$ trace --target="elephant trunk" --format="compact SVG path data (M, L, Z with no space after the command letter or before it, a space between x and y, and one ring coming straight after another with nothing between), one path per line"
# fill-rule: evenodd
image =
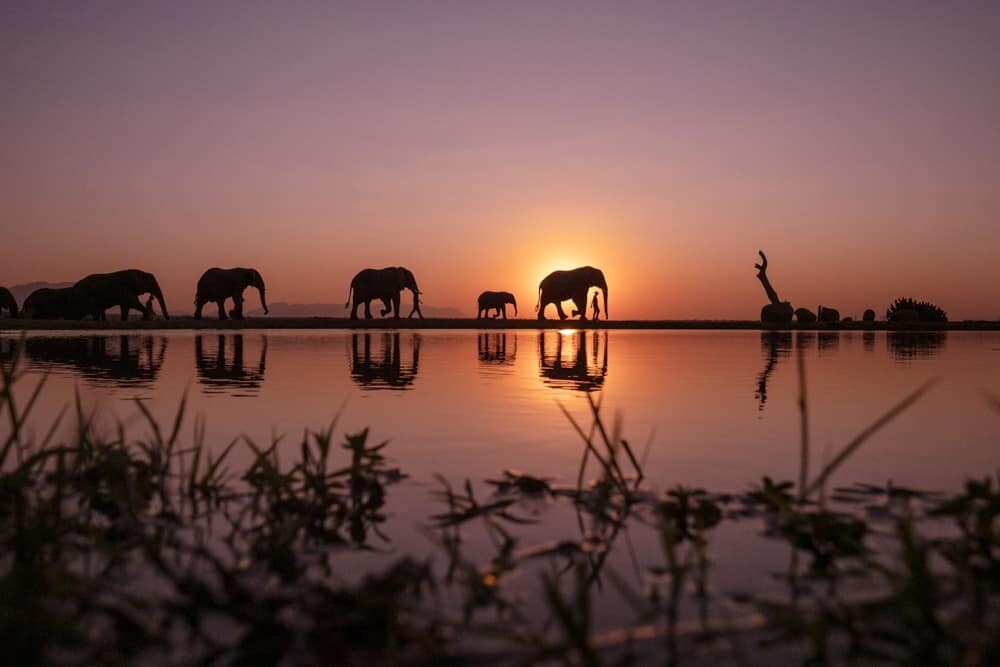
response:
M262 308L265 315L269 314L269 310L266 302L265 287L262 281L257 287Z
M608 290L606 284L602 287L602 293L604 305L604 309L605 319L609 319L608 308Z
M517 307L516 299L512 296L511 295L510 303L513 305L515 317L518 314Z
M158 284L154 283L153 288L152 294L157 300L160 306L162 314L165 320L169 320L170 319L165 302L162 292Z

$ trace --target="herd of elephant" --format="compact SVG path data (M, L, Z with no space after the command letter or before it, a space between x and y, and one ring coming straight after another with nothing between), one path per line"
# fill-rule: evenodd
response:
M0 314L6 310L11 317L23 316L34 319L83 319L106 320L106 310L119 307L122 321L126 320L133 309L147 318L153 315L153 300L157 300L163 319L170 319L161 288L152 273L131 269L109 273L88 275L70 287L38 289L30 294L19 309L13 294L6 288L0 286ZM401 317L400 296L403 290L410 290L413 296L413 307L408 315L423 317L420 308L420 291L413 273L405 267L388 267L380 269L367 268L358 272L351 281L345 308L350 308L350 319L358 319L358 308L363 305L365 318L372 319L370 303L377 300L382 302L381 316ZM257 288L264 313L268 313L264 279L255 268L210 268L202 275L196 286L194 318L201 319L203 307L211 302L217 305L219 319L243 319L243 293L249 287ZM589 266L551 272L539 284L538 318L543 320L546 306L553 303L561 320L568 317L562 307L563 301L572 301L575 307L570 316L587 319L587 296L591 288L600 289L603 295L604 315L607 320L607 283L601 270ZM507 316L506 307L510 303L518 314L514 294L506 291L484 291L478 298L477 318ZM232 300L234 306L226 313L226 300ZM150 295L145 305L140 300L141 295Z

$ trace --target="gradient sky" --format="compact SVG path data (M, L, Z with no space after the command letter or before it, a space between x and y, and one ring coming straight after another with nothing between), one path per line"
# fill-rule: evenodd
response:
M343 302L352 274L366 266L405 265L414 270L429 305L475 310L475 296L485 288L515 291L524 316L532 316L538 281L550 270L588 263L606 269L614 318L753 318L766 299L753 269L758 247L768 252L770 276L780 296L798 306L831 305L854 317L870 306L881 312L896 295L934 300L954 318L1000 318L1000 2L657 2L58 3L6 1L0 11L0 146L0 214L3 255L0 284L75 280L88 273L136 266L157 274L172 311L190 311L196 279L209 266L256 265L267 278L271 302Z

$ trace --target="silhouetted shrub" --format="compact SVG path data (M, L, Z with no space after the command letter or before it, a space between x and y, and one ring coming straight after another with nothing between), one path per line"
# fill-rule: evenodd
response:
M886 319L889 321L895 321L907 318L901 316L901 311L916 311L919 322L948 322L947 313L937 306L929 302L923 301L917 301L911 298L899 298L886 310Z

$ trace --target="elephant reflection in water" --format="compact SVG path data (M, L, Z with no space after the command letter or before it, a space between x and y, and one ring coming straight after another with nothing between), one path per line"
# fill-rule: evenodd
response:
M413 334L411 340L411 360L409 364L403 364L401 348L401 335L397 332L373 335L380 341L376 345L372 344L373 333L352 334L351 347L351 378L365 390L376 390L380 389L397 390L410 389L418 373L421 338L419 334Z
M791 332L783 331L767 331L760 334L761 347L765 360L765 366L757 378L757 388L755 392L755 397L758 401L758 410L763 412L767 399L768 383L777 366L780 359L789 358L792 347L792 337Z
M517 350L517 335L511 335L512 345L508 350L508 335L504 333L479 333L478 338L478 358L480 362L484 362L500 364L512 364L516 358Z
M229 335L217 334L214 355L210 349L206 351L206 340L209 336L196 335L195 340L195 362L199 382L206 387L205 393L224 393L239 397L253 396L257 394L264 379L266 364L268 341L266 336L261 336L261 346L256 368L245 366L244 355L244 334ZM231 360L227 358L227 340L231 341L232 352Z
M583 331L564 333L556 331L541 331L538 338L539 350L540 376L547 385L559 388L575 389L581 391L593 391L602 387L607 374L608 364L608 333L592 332L592 353L589 363L587 351L587 333Z
M893 358L900 361L907 361L917 359L930 359L936 357L944 346L947 339L947 333L942 331L926 331L921 332L899 331L886 333L888 351Z
M166 337L158 336L121 335L60 338L28 338L25 342L25 350L29 358L38 366L69 369L90 382L122 387L147 385L156 380L163 365L167 343Z

